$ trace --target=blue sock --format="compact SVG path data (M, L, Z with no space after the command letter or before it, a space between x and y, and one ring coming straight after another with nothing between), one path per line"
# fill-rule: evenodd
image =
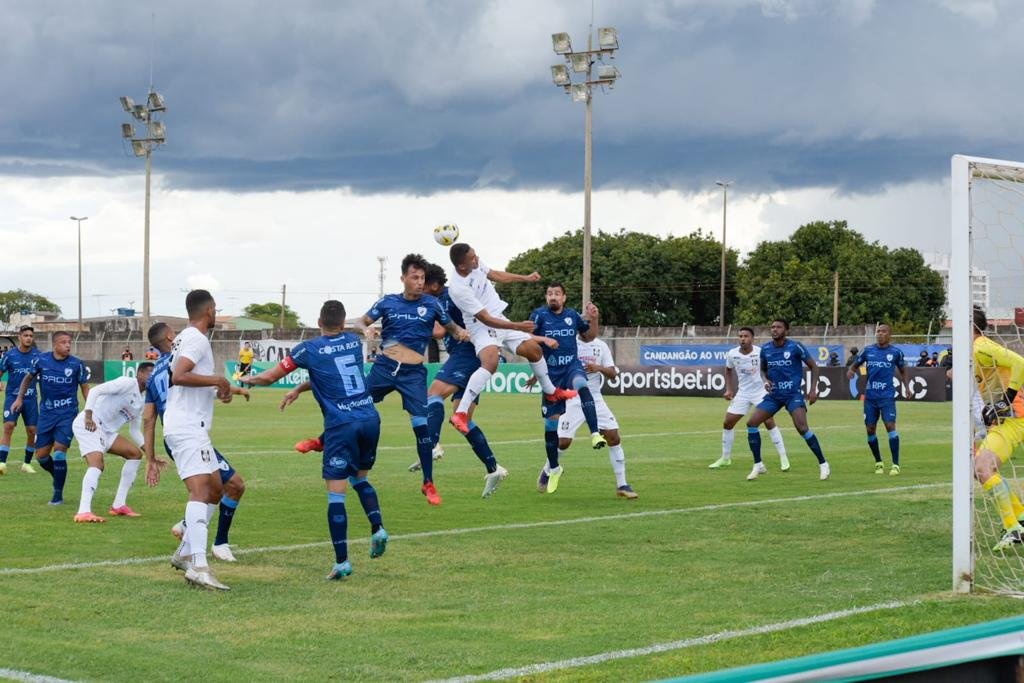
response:
M755 464L762 462L761 455L761 435L758 427L749 427L748 425L747 432L748 443L752 453L754 462Z
M558 446L557 425L557 419L545 418L544 420L545 432L544 436L545 440L545 446L549 470L553 470L559 466Z
M24 464L30 464L34 456L35 451L35 447L26 447L25 450ZM6 461L6 455L4 455L3 460Z
M61 451L55 451L53 454L53 501L63 500L63 491L67 475L67 466L65 453Z
M8 446L4 446L0 445L0 463L6 463L8 458L10 448Z
M49 473L53 476L54 472L53 458L49 455L48 455L38 459L38 463L40 467Z
M432 440L427 423L427 417L412 417L412 425L416 440L417 454L419 458L422 472L423 484L427 483L432 481Z
M347 518L345 504L346 494L329 492L328 496L327 517L328 525L337 563L341 563L347 561Z
M429 396L427 404L427 424L431 440L431 448L435 447L439 443L442 428L444 421L445 411L443 399L438 396Z
M889 446L892 458L892 462L895 466L899 464L899 448L900 446L899 435L897 431L889 432L888 439L889 437Z
M357 493L360 501L368 520L371 525L371 533L374 533L382 527L382 516L376 491L366 478L358 479L350 476L350 482Z
M810 449L816 457L819 463L823 465L826 461L819 443L816 437L812 431L808 431L802 436Z
M879 463L882 461L877 436L876 434L867 435L867 442L875 461Z
M219 545L228 544L228 535L235 511L239 502L225 495L220 500L219 511L218 526L214 544Z
M598 431L598 421L594 399L590 388L585 385L577 389L583 413L590 432L592 434Z
M480 460L485 466L488 473L492 473L496 471L497 465L494 455L482 431L475 422L469 421L469 430L465 437L471 446L474 452Z

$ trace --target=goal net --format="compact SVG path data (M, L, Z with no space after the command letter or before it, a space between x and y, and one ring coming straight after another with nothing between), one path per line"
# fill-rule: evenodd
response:
M1024 356L1024 163L955 156L952 165L952 254L948 288L953 322L954 375L953 438L953 577L955 590L1024 595L1024 544L1005 544L1006 526L1016 517L1024 518L1024 508L1017 501L1024 499L1024 445L1014 443L1024 440L1024 390L1014 409L1021 425L1018 438L1011 423L986 428L980 417L980 406L1001 400L1010 378L1011 368L982 354L975 361L972 320L975 306L984 311L990 324L984 334L993 342ZM986 444L993 447L997 438L1007 445L994 451L1011 451L1009 460L998 465L999 474L1009 491L988 474L985 488L975 475L975 449L993 427L997 431ZM1007 498L1015 513L1007 519ZM980 456L990 449L979 449Z

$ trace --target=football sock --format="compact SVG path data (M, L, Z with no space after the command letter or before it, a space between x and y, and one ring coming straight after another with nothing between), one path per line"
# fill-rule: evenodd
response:
M557 419L546 418L544 421L545 429L545 446L549 470L553 470L559 466L557 426Z
M54 499L62 498L65 483L67 475L66 453L62 451L54 451L53 457Z
M214 542L215 545L222 545L228 543L230 529L236 509L237 509L239 502L223 494L218 509L219 516L217 530Z
M102 471L95 467L89 466L83 477L81 497L78 512L81 513L91 512L91 503L101 475Z
M475 454L485 466L488 473L496 472L497 466L495 457L482 431L476 423L471 421L469 424L469 431L465 436Z
M624 452L621 444L609 447L609 457L616 480L616 486L619 487L627 485Z
M439 396L429 396L427 404L427 411L428 429L431 439L431 444L432 448L439 443L445 415L445 411L443 399Z
M889 446L893 465L899 465L899 448L900 446L899 435L897 431L893 431L888 434Z
M24 464L30 464L34 456L35 451L35 447L26 447L25 450Z
M773 429L768 430L768 434L779 455L784 457L786 454L785 446L782 434L780 428L776 425Z
M336 563L341 563L347 561L347 518L345 504L346 494L329 492L328 496L327 517L330 535L335 552Z
M585 419L591 434L598 432L598 421L594 399L591 391L589 387L585 385L577 389Z
M350 482L358 495L360 502L371 525L371 533L374 533L382 527L382 516L376 491L366 478L357 479L359 478L350 477Z
M54 472L53 459L49 454L38 459L38 463L41 468L51 474L51 476L54 476Z
M537 379L543 393L550 394L554 392L555 388L548 375L548 366L546 360L542 357L540 360L528 363Z
M197 569L204 569L208 568L206 553L208 537L208 504L198 501L187 501L185 512L186 527L185 540L191 551L192 565Z
M456 412L460 412L467 413L470 406L483 390L485 386L490 379L492 373L483 367L479 367L469 378L465 390L456 410Z
M1014 514L1013 506L1011 499L1012 493L1006 481L1001 476L998 472L983 483L983 489L993 494L1005 529L1010 529L1020 524Z
M432 453L433 445L427 422L427 418L419 416L412 418L412 426L416 440L416 448L421 467L423 483L427 483L432 481L432 472L433 462Z
M8 446L4 446L0 445L0 463L6 463L8 458L10 448Z
M867 435L867 442L875 461L879 463L882 462L877 436L876 434Z
M731 458L731 453L734 442L735 436L734 430L730 429L723 429L722 434L722 458L727 460Z
M754 464L762 462L761 455L761 438L759 428L755 427L747 427L747 433L748 443L753 456Z
M112 506L116 508L126 505L127 496L133 485L142 461L140 460L125 460L121 472L119 485Z
M813 432L809 430L803 436L808 446L817 459L820 464L824 464L826 461L817 438Z

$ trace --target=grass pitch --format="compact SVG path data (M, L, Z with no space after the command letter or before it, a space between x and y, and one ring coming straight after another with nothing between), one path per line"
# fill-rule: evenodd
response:
M431 509L419 492L419 475L406 471L415 458L411 428L395 396L382 403L382 447L372 476L392 540L383 559L368 559L368 525L354 494L348 499L350 554L356 573L341 583L322 580L334 561L326 530L326 504L318 454L300 455L290 449L294 441L320 432L319 412L308 397L284 413L277 412L278 391L262 389L251 402L216 407L214 442L247 481L248 490L236 514L231 540L240 562L214 567L233 591L224 595L193 590L165 561L176 545L168 530L184 511L185 491L171 470L157 489L147 489L141 476L128 502L144 516L96 525L73 525L84 467L71 456L65 507L48 508L50 477L17 472L22 435L15 436L8 475L0 480L0 609L5 623L0 668L76 680L426 680L497 673L534 680L635 680L679 675L844 648L1020 613L1020 603L1009 599L950 596L950 404L900 404L903 473L897 477L874 475L857 402L823 402L811 408L810 421L832 465L832 480L820 482L816 461L783 414L781 423L793 468L782 474L769 439L762 449L771 473L752 483L744 480L751 464L740 424L731 469L710 472L706 466L718 456L724 400L609 397L623 430L629 480L641 497L635 502L617 498L606 451L593 451L580 439L563 459L565 471L557 494L539 495L534 486L544 455L537 397L486 395L476 418L511 475L492 499L482 500L483 468L460 436L447 426L442 437L447 453L434 472L444 505ZM109 456L93 509L103 515L116 489L120 459ZM889 602L897 605L803 627L791 621ZM643 654L661 643L676 643L669 651Z

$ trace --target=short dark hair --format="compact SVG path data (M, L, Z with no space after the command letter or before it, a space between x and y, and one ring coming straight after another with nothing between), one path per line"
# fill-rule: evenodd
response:
M346 313L344 305L339 300L328 300L322 305L319 316L320 323L323 327L333 329L338 328L343 326L346 318Z
M783 324L784 328L788 331L790 328L790 324L788 320L781 318L777 317L772 320L772 323L777 322L779 322Z
M197 315L208 305L213 303L214 299L210 292L204 289L196 289L189 292L186 297L185 304L186 310L190 319Z
M55 331L51 334L51 342L55 342L59 337L65 336L69 338L73 338L70 332L63 330Z
M449 253L451 262L454 266L459 267L465 260L471 248L467 243L455 243L450 249Z
M987 317L984 311L980 307L976 306L973 309L973 326L980 332L987 330L988 324Z
M24 332L26 331L30 331L34 332L34 327L30 325L22 325L19 329L19 334Z
M156 346L161 339L165 336L167 330L170 326L165 322L155 322L149 329L147 333L147 339L151 345Z
M443 287L447 281L447 277L443 268L437 264L429 263L426 268L425 283L426 285L438 284Z
M407 275L411 268L416 268L426 272L429 264L422 255L415 253L410 253L404 257L401 263L401 271L403 275Z
M153 362L145 361L138 364L136 370L137 374L152 369L156 366Z
M563 295L566 294L566 288L561 282L557 281L552 281L547 284L546 289L550 289L556 287L562 290Z
M751 336L755 336L755 332L752 327L746 326L742 326L744 327L739 328L739 332L743 332L745 331L750 332Z

